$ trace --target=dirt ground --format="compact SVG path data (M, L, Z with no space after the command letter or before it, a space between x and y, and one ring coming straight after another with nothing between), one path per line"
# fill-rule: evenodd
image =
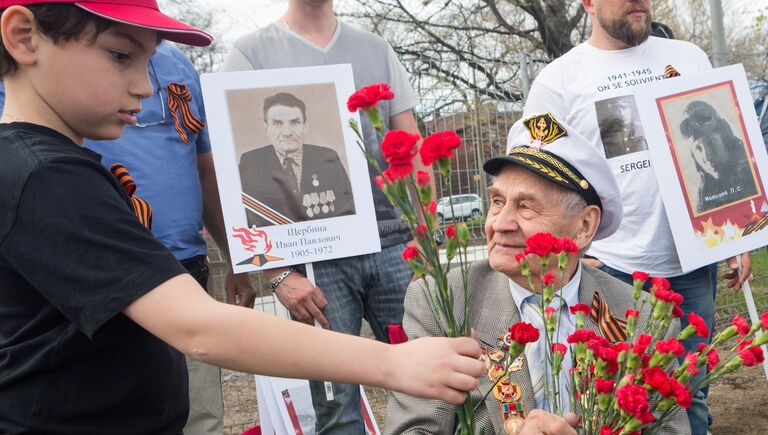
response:
M768 400L768 383L761 365L742 369L722 379L710 389L710 407L715 420L710 429L713 435L768 435L768 413L765 405ZM225 435L237 435L256 424L258 420L254 380L253 376L224 371L223 378L225 406ZM379 426L383 428L385 421L386 391L378 388L365 388Z

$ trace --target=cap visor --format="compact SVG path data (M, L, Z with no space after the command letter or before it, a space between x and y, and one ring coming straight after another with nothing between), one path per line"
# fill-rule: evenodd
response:
M194 46L209 46L214 40L209 34L167 16L155 9L137 5L131 6L116 4L83 2L76 5L96 15L108 20L158 31L162 38L171 41Z

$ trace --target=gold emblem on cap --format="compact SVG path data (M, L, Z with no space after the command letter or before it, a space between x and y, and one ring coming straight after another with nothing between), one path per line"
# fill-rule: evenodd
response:
M586 190L589 188L589 184L586 180L582 179L579 184L582 189Z
M567 132L563 126L557 121L551 113L534 115L525 119L523 123L528 130L531 138L531 146L537 149L552 142L560 137L567 136Z

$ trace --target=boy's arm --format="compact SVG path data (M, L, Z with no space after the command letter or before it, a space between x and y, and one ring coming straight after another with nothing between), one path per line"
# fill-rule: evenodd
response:
M398 345L388 345L373 340L323 330L244 308L217 302L208 296L190 276L185 274L168 280L131 303L123 312L139 325L185 354L210 364L239 371L273 376L327 380L346 383L375 385L423 397L439 398L454 403L462 403L466 392L478 386L477 378L483 373L483 365L478 359L481 349L473 339L428 338Z

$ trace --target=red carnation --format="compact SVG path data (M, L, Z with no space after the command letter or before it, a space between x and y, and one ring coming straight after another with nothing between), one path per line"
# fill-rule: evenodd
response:
M536 342L539 338L539 330L531 324L523 322L517 322L509 328L510 338L519 344L522 345L533 342Z
M763 329L764 329L768 330L768 312L764 313L760 316L760 321Z
M374 107L382 100L390 100L394 98L394 94L392 93L388 84L384 83L379 83L366 86L358 90L350 96L347 102L347 105L349 112L354 112L360 109L365 109Z
M706 355L707 361L707 370L711 372L718 363L719 365L720 359L719 354L716 348L712 348ZM698 352L701 352L707 345L701 342L699 347Z
M435 215L437 211L437 204L434 200L430 202L427 209L429 210L427 211L433 215Z
M606 370L609 374L613 374L617 372L618 368L618 354L615 350L608 346L600 345L592 345L598 341L594 340L588 344L589 349L593 351L596 358L604 363Z
M552 352L555 353L559 353L562 355L566 355L564 354L568 351L565 345L561 343L552 343Z
M695 377L700 371L697 366L698 364L698 354L690 352L686 355L685 360L688 364L686 371L691 377Z
M651 335L645 334L640 334L638 337L636 342L633 347L633 351L637 354L644 354L647 348L650 344L653 338Z
M555 282L555 276L551 272L547 272L542 278L542 282L544 286L550 286L554 284Z
M628 384L616 390L617 403L622 411L642 421L653 421L653 416L649 412L649 407L647 391L641 386L633 384ZM650 414L650 420L648 416Z
M416 153L416 145L420 138L420 135L399 130L391 130L385 135L381 145L381 151L384 158L390 165L384 172L388 179L392 180L408 176L413 170L413 165L412 160Z
M672 394L675 396L677 404L682 408L689 408L692 403L692 398L690 392L687 387L682 384L677 380L673 379L672 386Z
M417 259L419 256L419 251L415 248L411 246L408 246L403 250L402 255L403 259L408 262Z
M672 393L671 381L668 375L659 367L652 367L643 371L643 379L646 384L660 393L664 397L669 397Z
M657 341L655 344L655 348L659 353L666 354L673 354L678 357L682 356L684 354L685 350L681 343L675 338L671 338L664 341Z
M580 303L576 304L572 305L574 306L569 307L571 314L575 315L580 312L584 314L585 315L590 315L591 313L591 309L588 305Z
M698 335L705 338L709 336L710 331L702 317L692 312L690 312L687 317L689 324L694 326Z
M551 233L544 232L546 233L536 233L525 241L526 248L524 252L527 254L534 254L540 257L545 257L551 253L557 240Z
M425 166L429 166L434 162L441 158L451 158L454 154L454 149L458 148L462 143L461 138L457 135L455 131L444 131L435 133L425 138L421 145L420 155L422 161Z
M587 343L594 339L596 336L595 332L591 330L581 329L580 330L576 330L568 336L567 341L569 344L582 343Z
M662 277L653 277L651 283L652 283L652 287L658 290L668 290L670 289L670 285L667 279L666 279Z
M421 186L428 186L430 182L430 177L428 173L422 170L417 170L415 175L416 183Z
M740 351L738 357L744 362L744 366L748 367L756 365L764 361L764 355L760 347L754 347L746 348L752 344L752 340L748 340L743 342L738 346L737 350Z
M520 252L515 255L515 260L517 263L518 264L522 263L525 259L525 254L521 252Z
M745 335L749 332L750 328L747 322L742 316L736 315L732 320L732 324L737 330L740 335Z
M645 272L639 271L635 271L632 275L633 281L640 281L645 282L649 278L649 274Z
M619 354L628 350L630 346L630 343L626 342L619 342L611 345L611 349L618 353Z
M672 312L672 316L679 319L683 317L684 316L684 312L683 311L679 306L675 305L673 308Z
M567 237L562 238L557 240L554 246L553 253L558 254L562 252L569 254L574 255L578 253L578 245L574 241Z
M628 309L625 314L625 315L627 319L632 318L638 318L639 316L639 311L634 309Z
M386 184L385 179L381 176L376 176L375 179L375 181L378 186L380 190L383 190L385 188Z
M545 318L548 318L556 313L556 309L554 307L548 306L550 307L546 307L544 313L545 311Z
M455 226L454 224L450 224L446 229L446 230L445 234L447 238L453 239L457 239L456 233Z
M598 378L595 381L595 388L598 393L603 394L610 394L613 392L614 384L613 380Z
M416 225L415 230L416 234L421 237L427 237L428 235L428 230L425 224L418 224L420 225Z
M658 289L654 292L654 296L659 300L663 302L670 303L676 305L676 306L682 303L683 299L682 295L675 292L672 290Z
M612 435L615 433L609 425L603 425L600 429L599 435Z

